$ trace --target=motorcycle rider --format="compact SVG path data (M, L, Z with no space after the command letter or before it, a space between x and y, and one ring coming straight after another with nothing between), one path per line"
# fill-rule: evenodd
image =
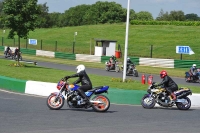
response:
M196 66L196 64L193 64L191 68L189 69L189 73L190 75L189 79L190 81L191 77L195 78L197 69Z
M129 65L134 64L130 59L128 56L127 61L127 67L126 72L128 70L129 66Z
M8 54L11 50L9 46L6 48L6 57Z
M170 78L165 70L162 70L160 73L161 80L162 79L164 80L160 83L154 86L159 86L164 85L164 86L166 90L169 94L170 96L171 94L172 99L175 100L176 100L176 94L175 96L174 91L178 90L178 86L171 78L171 76Z
M110 68L111 70L115 69L116 60L115 56L112 55L109 60L109 64L111 65Z
M15 50L14 57L16 57L16 56L19 52L18 46Z
M66 80L70 78L79 77L73 84L76 84L81 83L81 86L77 89L79 90L77 90L80 95L83 99L83 102L87 103L89 106L90 104L89 100L85 93L87 91L91 89L92 89L92 84L90 79L85 70L85 66L81 64L82 65L79 65L75 68L77 69L77 73L70 76L65 76L64 79Z

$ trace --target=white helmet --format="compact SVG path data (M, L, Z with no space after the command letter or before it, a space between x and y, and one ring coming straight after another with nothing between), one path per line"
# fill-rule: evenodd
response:
M77 69L77 73L81 72L79 71L84 71L85 70L85 66L83 65L78 65L76 69Z
M193 67L196 67L196 64L193 64Z

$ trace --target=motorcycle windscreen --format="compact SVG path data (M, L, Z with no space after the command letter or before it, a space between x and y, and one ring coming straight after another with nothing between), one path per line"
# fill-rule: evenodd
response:
M99 94L102 93L107 92L107 91L109 87L110 86L103 86L102 88L95 91L95 94Z

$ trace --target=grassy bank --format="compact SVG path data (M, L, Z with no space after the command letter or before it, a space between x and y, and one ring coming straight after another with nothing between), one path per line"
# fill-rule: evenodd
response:
M180 55L176 53L175 48L177 45L190 46L195 53L194 55L183 55L183 59L192 59L199 60L200 52L199 46L200 40L200 26L174 26L164 25L166 26L158 25L153 26L149 25L130 25L129 34L129 39L128 54L129 56L148 57L150 56L150 46L153 45L153 57L158 58L163 58L180 59ZM75 38L75 53L79 53L90 54L90 44L92 49L92 53L94 53L94 42L92 38L96 38L113 40L117 40L117 44L121 44L122 52L124 52L125 35L125 31L126 25L124 24L105 24L103 25L79 26L73 27L55 28L47 29L36 29L35 32L30 32L29 38L38 39L38 45L34 46L28 44L28 48L48 50L53 51L57 48L57 51L66 52L72 53L72 44L74 40L74 32L78 32L78 34ZM14 41L12 40L4 39L4 45L13 45ZM26 42L22 39L21 41L22 47L26 47ZM8 30L6 30L5 37L8 34Z

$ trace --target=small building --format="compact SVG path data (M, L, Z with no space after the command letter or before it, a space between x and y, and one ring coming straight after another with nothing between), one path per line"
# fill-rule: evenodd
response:
M95 54L93 55L98 56L110 56L115 55L116 45L117 41L115 40L110 40L98 39L94 39L96 43L95 44Z

